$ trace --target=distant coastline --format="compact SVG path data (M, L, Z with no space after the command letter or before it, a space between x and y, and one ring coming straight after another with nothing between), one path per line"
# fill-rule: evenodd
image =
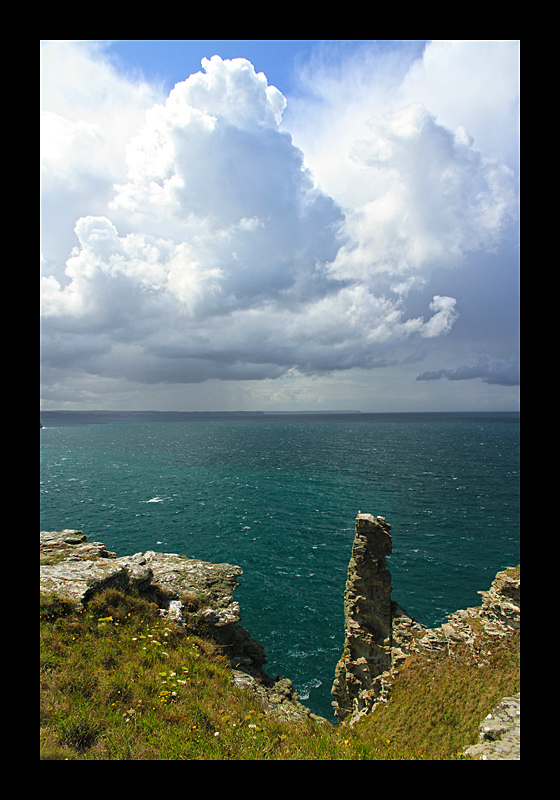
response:
M223 420L228 421L262 421L271 422L277 420L304 421L308 422L321 421L395 422L444 421L478 422L483 421L519 421L521 411L439 412L363 412L355 410L303 411L155 411L79 410L42 410L40 414L41 428L45 423L76 424L129 423L134 422L201 421Z

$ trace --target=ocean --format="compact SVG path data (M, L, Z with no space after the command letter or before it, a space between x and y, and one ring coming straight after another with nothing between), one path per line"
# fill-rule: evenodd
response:
M290 678L304 703L315 713L332 718L330 689L344 642L343 597L357 511L384 516L392 526L393 552L388 561L393 587L392 597L416 619L429 626L439 625L452 611L481 603L477 591L487 589L499 569L519 563L520 415L515 413L322 414L225 414L41 412L40 530L78 529L122 555L153 549L205 560L239 565L244 570L234 596L241 606L242 623L265 648L268 674Z

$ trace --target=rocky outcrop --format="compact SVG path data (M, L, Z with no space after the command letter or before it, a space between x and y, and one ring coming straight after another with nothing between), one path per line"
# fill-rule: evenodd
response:
M325 718L312 714L308 708L300 703L298 695L290 679L278 677L275 681L266 681L259 680L245 672L234 668L232 682L236 685L252 692L258 700L266 716L273 717L285 721L295 721L307 718L323 723L328 722Z
M474 648L476 638L481 632L492 637L507 636L520 627L520 579L518 569L510 568L498 573L489 590L480 592L483 601L480 606L454 612L441 627L430 629L415 620L391 598L391 576L386 565L386 558L391 552L391 527L384 518L359 513L356 519L355 534L344 598L345 630L344 651L336 667L332 691L335 716L352 724L388 698L392 683L405 659L412 653L424 654L434 651L448 649L459 642ZM496 726L481 723L481 737L485 748L486 758L517 758L519 741L519 695L515 702L514 723L504 745L489 747L487 739L495 734ZM493 714L498 714L500 731L513 705L506 698Z
M69 603L77 609L81 609L93 594L108 588L125 589L130 583L129 574L124 564L119 563L115 554L107 550L104 544L96 542L87 543L87 537L81 531L65 530L59 532L41 532L40 537L41 560L40 565L40 592L54 594Z
M431 650L442 650L449 647L452 643L463 643L473 647L477 635L481 632L493 637L503 637L520 628L520 577L517 569L511 568L498 572L489 590L477 592L482 596L481 606L472 607L452 613L440 627L432 629L425 629L422 635L416 637L410 644L409 651L423 652Z
M227 564L215 564L173 554L150 551L120 558L99 542L88 542L84 532L73 530L64 530L60 532L40 532L40 591L54 593L80 610L92 595L107 588L136 589L169 611L169 602L175 601L171 609L176 616L180 598L199 612L198 616L213 626L222 626L239 621L239 604L233 601L233 592L237 585L237 577L243 573L239 567Z
M308 708L301 704L290 680L285 678L272 679L264 670L266 659L263 646L251 638L249 632L241 625L239 604L232 598L242 571L240 567L224 563L216 564L169 553L146 552L120 557L99 542L89 542L82 531L64 530L57 532L40 532L40 591L61 598L77 610L82 610L95 594L110 588L139 591L145 599L157 603L161 613L173 621L209 636L222 645L232 667L232 683L252 691L260 702L264 712L285 719L298 719L313 716Z
M520 760L520 692L513 696L504 698L501 702L481 723L479 727L479 743L465 749L464 754L477 760Z

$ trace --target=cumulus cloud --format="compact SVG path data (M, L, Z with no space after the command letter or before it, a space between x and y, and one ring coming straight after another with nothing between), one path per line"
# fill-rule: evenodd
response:
M519 153L519 42L514 40L436 40L428 43L421 58L412 64L398 90L403 103L414 101L436 111L440 123L453 130L466 127L477 149L488 156L506 162L512 169L517 167Z
M403 78L400 65L380 56L373 59L356 55L344 77L345 96L340 96L341 84L322 67L307 75L307 86L316 99L316 118L306 112L294 117L294 137L305 151L306 161L323 187L338 201L345 215L348 239L331 268L331 273L339 277L369 281L404 295L426 284L436 269L464 266L468 254L495 247L518 212L514 172L508 163L481 150L465 125L472 123L479 131L485 127L476 112L472 89L461 117L457 96L471 79L468 43L429 43L422 58L415 61ZM512 72L500 100L502 106L516 97L516 72ZM474 67L476 94L485 94L478 64ZM515 62L516 50L515 44L506 48L507 64ZM491 63L494 56L494 43L483 43ZM482 56L478 44L470 54L471 59ZM447 81L440 77L448 67L452 75ZM489 126L495 122L487 113L483 119Z
M411 104L368 117L333 155L335 167L331 175L320 157L312 158L318 173L310 171L307 158L281 123L287 99L244 59L224 60L216 56L202 61L202 70L176 85L166 98L155 97L137 83L133 99L135 128L110 146L111 133L118 130L118 103L124 79L102 71L102 79L121 88L111 94L110 108L81 114L65 98L45 109L43 157L45 204L65 196L79 200L63 207L83 210L72 221L72 242L63 259L48 235L42 282L42 351L46 380L59 380L63 370L150 384L276 378L290 373L321 374L358 367L372 368L393 362L392 346L409 339L436 339L450 332L458 315L456 298L435 294L425 313L408 314L406 298L413 289L424 286L436 267L458 265L467 251L494 246L514 204L508 167L484 158L463 129L448 130L423 105ZM141 123L136 112L144 105Z
M478 378L488 384L495 384L507 386L515 386L520 384L520 360L518 354L512 354L506 360L496 361L491 361L487 355L480 356L476 365L472 366L463 365L454 370L442 369L434 371L426 371L416 377L416 381L430 381L443 379L453 381L471 380Z
M421 104L414 104L380 119L370 121L371 138L358 140L349 154L361 174L355 184L363 184L364 201L349 214L349 229L353 240L340 254L332 269L335 274L365 278L373 274L386 276L393 290L407 291L413 285L425 281L436 267L460 265L466 252L490 247L497 241L511 205L511 169L485 160L472 146L472 142L463 130L452 132L437 123L435 117Z
M113 185L126 178L126 146L143 123L146 110L161 98L161 89L140 79L132 79L119 73L105 58L101 46L94 42L58 41L41 41L41 100L42 104L40 132L41 152L41 246L44 260L42 273L63 279L65 262L75 242L73 230L77 219L82 215L106 213L108 203L114 195Z

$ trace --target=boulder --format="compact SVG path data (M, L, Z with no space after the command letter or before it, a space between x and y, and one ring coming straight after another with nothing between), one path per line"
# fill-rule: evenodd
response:
M520 692L513 696L504 698L500 703L481 723L479 727L479 742L465 750L464 754L476 760L520 760Z
M87 538L81 531L65 530L58 532L40 532L40 592L54 594L69 602L78 609L82 609L84 604L95 593L110 588L125 589L130 582L125 567L114 559L115 554L107 551L104 544L96 542L88 543Z
M59 597L71 603L78 609L82 609L87 600L94 594L109 588L125 589L128 584L128 576L123 566L107 559L100 561L71 561L50 565L41 565L40 570L40 578L41 592L55 594Z

